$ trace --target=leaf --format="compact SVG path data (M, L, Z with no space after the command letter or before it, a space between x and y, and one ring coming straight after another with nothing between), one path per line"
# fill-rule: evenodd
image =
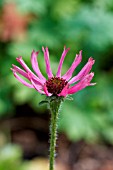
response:
M43 101L39 102L39 106L41 106L45 104L48 104L49 102L45 100L46 101Z

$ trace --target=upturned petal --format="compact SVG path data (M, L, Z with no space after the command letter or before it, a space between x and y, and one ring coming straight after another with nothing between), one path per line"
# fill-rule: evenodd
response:
M70 48L65 49L67 48L64 46L64 51L63 52L59 63L57 72L56 77L61 77L61 71L63 62L65 57L67 53L70 49Z
M26 65L21 56L15 59L19 62L26 72L31 72L31 71L27 65Z
M40 79L44 82L46 81L45 77L43 76L40 70L38 65L37 58L39 52L35 52L33 49L31 56L31 61L33 70L34 70Z
M57 95L60 96L66 97L68 94L68 89L69 85L67 84L63 89L60 94Z
M39 93L44 94L46 93L44 91L40 89L38 85L34 83L34 82L31 78L31 82L34 87Z
M27 73L23 70L21 69L17 66L13 64L12 63L13 68L11 70L15 72L17 72L23 76L24 77L28 79L29 79Z
M19 76L17 74L14 70L13 73L16 79L22 83L24 85L30 88L34 88L32 84L29 83L24 80Z
M67 81L71 78L73 73L75 69L80 63L82 59L82 51L80 51L79 54L77 54L74 61L69 69L66 73L67 74L65 74L61 77L67 80L65 81Z
M45 83L43 88L44 90L44 91L47 96L52 96L52 94L48 92L46 85Z
M39 81L43 83L43 81L36 76L29 68L25 63L22 58L21 56L15 59L21 64L21 65L27 73L31 73L33 77L34 77Z
M43 83L38 80L37 78L32 75L32 73L28 73L28 77L31 82L31 78L34 82L34 83L41 87L43 86Z
M46 72L48 76L48 78L54 77L53 76L50 65L49 54L49 52L47 46L45 50L43 46L42 48L43 53L44 51L44 57L46 65Z
M85 88L86 86L95 85L95 83L90 83L94 75L94 73L91 73L87 75L82 79L81 80L81 81L68 89L68 94L71 94L76 93L76 92L81 90Z
M33 86L39 93L44 94L46 93L41 89L43 88L42 85L41 85L35 80L33 78L31 73L28 73L28 76Z
M69 84L72 84L76 82L81 79L89 73L92 68L93 63L94 65L95 59L94 61L92 57L91 56L86 64L78 74L72 78L69 82Z

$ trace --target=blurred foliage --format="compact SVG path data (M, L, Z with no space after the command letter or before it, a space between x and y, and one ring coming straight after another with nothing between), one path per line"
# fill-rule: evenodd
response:
M24 59L31 69L30 60L30 54L33 49L40 50L39 57L39 64L42 72L46 77L43 55L41 51L41 46L48 46L50 51L50 58L52 67L55 73L64 45L71 48L64 62L62 73L64 73L68 69L72 62L76 53L78 53L82 48L83 52L83 61L77 69L74 74L80 70L91 55L97 60L93 68L95 75L93 82L97 82L96 87L89 87L75 94L72 101L66 101L62 107L62 110L59 121L59 130L65 132L71 140L79 140L83 139L89 142L106 141L109 143L113 144L113 102L112 98L113 94L113 5L112 0L94 0L90 1L76 0L58 0L54 1L50 0L28 0L24 1L20 0L15 0L16 6L19 14L28 19L27 26L22 39L18 39L18 36L13 39L7 39L5 42L1 37L0 42L0 116L7 116L15 113L16 105L27 103L39 113L42 111L38 108L38 104L44 97L39 94L34 90L23 86L14 78L10 69L12 63L17 64L15 59L18 55L22 55ZM1 26L4 23L2 19L3 11L3 5L12 1L0 1L0 11L1 15L0 20L0 33L3 31Z
M0 156L1 154L0 159L0 170L4 170L8 169L11 170L15 170L15 166L17 170L27 170L28 167L27 164L22 162L22 154L21 150L18 146L14 145L10 145L10 144L2 148L0 148Z
M74 95L73 100L74 101L68 102L70 101L66 101L62 108L63 113L60 120L61 120L59 125L61 130L66 132L67 133L69 138L73 140L78 139L78 140L83 139L84 139L88 142L94 142L101 141L102 138L105 142L109 142L110 141L113 145L113 137L112 133L113 129L113 111L112 90L113 84L112 86L113 79L112 74L111 74L108 79L108 75L104 73L103 72L101 76L96 77L97 85L95 88L90 87L87 89L85 89Z

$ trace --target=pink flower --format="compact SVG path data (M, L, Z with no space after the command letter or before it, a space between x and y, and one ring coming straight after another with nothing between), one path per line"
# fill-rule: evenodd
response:
M78 74L72 78L72 75L75 69L80 63L82 59L82 51L79 52L79 54L77 54L71 66L67 72L62 76L61 75L62 65L64 61L64 59L66 55L69 50L69 48L64 47L64 51L63 51L58 67L58 69L55 77L53 74L50 66L49 53L47 46L44 50L44 47L42 47L42 50L44 54L44 56L46 67L46 71L48 78L47 80L42 74L39 68L37 59L39 52L35 52L34 49L31 55L31 59L32 67L34 71L36 74L33 73L25 63L22 58L23 57L19 57L16 59L20 64L23 68L23 69L20 68L15 65L11 65L14 67L10 70L12 70L15 77L19 81L26 86L30 88L35 88L39 93L44 94L47 96L61 96L66 97L67 95L75 93L85 88L85 87L95 85L95 83L91 83L92 77L93 79L94 73L92 72L90 72L95 61L91 57L89 58L87 63L86 64ZM28 80L29 80L29 83L20 77L18 74L22 75L24 77Z

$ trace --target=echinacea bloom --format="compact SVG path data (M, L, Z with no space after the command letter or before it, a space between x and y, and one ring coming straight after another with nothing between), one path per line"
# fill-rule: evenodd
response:
M33 49L31 56L31 61L32 67L34 71L36 74L33 73L25 63L22 58L23 57L19 57L16 59L20 64L23 68L23 69L20 68L15 65L11 65L13 66L12 70L14 75L18 81L19 81L26 86L30 88L35 88L39 93L44 94L47 96L61 96L66 97L67 95L75 93L85 88L85 87L95 85L95 83L91 83L92 77L93 79L94 73L92 72L90 72L95 61L92 57L89 58L87 63L86 64L79 73L72 78L72 75L75 69L80 63L82 59L82 51L79 52L79 54L77 54L71 66L66 73L62 76L61 75L62 66L66 55L69 50L69 48L64 47L64 48L58 67L57 71L56 76L53 75L50 64L49 56L49 52L47 46L46 48L42 47L42 50L44 54L44 56L46 67L46 71L48 78L47 80L42 74L39 68L38 63L38 56L39 52L35 52ZM24 77L28 80L29 80L29 83L20 77L18 74L22 75Z

